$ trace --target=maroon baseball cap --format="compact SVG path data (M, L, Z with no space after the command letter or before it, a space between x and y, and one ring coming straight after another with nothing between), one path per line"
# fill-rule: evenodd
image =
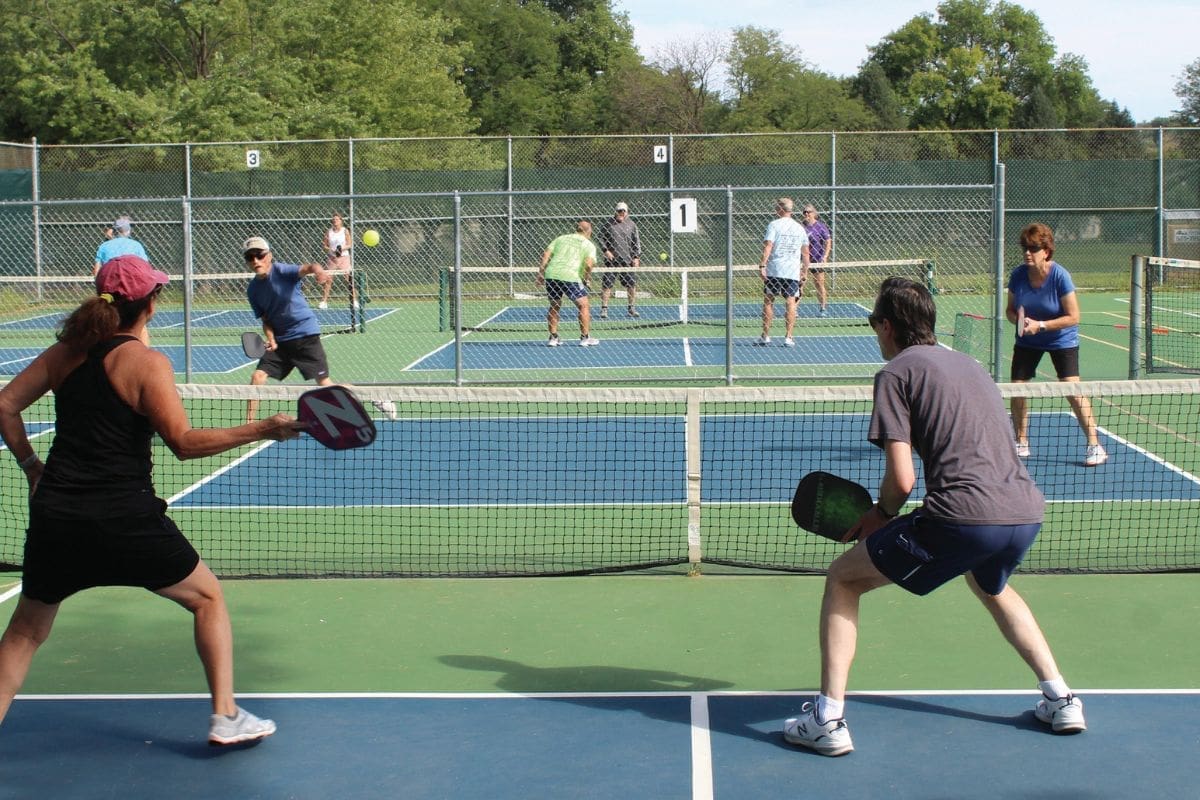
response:
M168 275L154 268L145 260L137 256L128 254L115 257L104 264L96 276L96 294L110 294L130 301L139 300L146 297L158 287L167 284L169 280Z

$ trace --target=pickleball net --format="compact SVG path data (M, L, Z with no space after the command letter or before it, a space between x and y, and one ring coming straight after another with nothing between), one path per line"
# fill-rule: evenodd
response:
M1151 372L1200 373L1200 261L1168 258L1149 257L1144 260L1143 270L1145 335L1143 339L1146 369ZM1135 274L1139 265L1135 257Z
M634 268L606 268L601 264L593 270L588 290L593 322L603 329L649 329L685 325L758 327L761 323L763 304L763 280L756 264L679 267L650 265ZM458 274L453 270L442 270L439 284L439 329L453 330L457 313L461 330L473 332L525 332L545 329L548 303L545 288L537 285L538 268L462 267ZM862 327L883 279L892 276L907 277L925 284L936 292L935 264L926 258L829 262L820 266L828 293L828 309L821 319L832 327L841 324ZM613 283L607 318L601 318L604 273L633 276L637 316L630 316L628 291L618 278ZM804 317L819 317L815 280L810 277L804 287L799 311ZM574 321L577 317L570 299L563 299L563 320ZM784 302L776 297L776 314L782 319Z
M475 576L591 573L673 565L722 565L792 571L821 571L845 547L800 531L792 523L788 506L799 477L820 468L877 489L884 458L865 438L871 406L869 386L650 389L363 387L357 392L364 401L390 399L397 405L396 420L378 416L379 439L370 448L331 452L309 439L252 445L224 455L180 462L158 442L155 447L155 482L176 520L215 570L224 576ZM1200 559L1200 380L1001 385L1002 394L1032 397L1029 469L1048 499L1045 527L1022 568L1028 572L1117 572L1196 570ZM260 387L180 385L194 426L230 425L242 421L247 399L261 400L260 413L292 411L304 385ZM27 515L24 478L12 458L3 458L5 504L0 512L0 562L19 567ZM1082 467L1085 441L1065 399L1072 391L1090 396L1110 460L1099 468ZM52 437L52 401L44 398L24 414L36 450L45 457Z

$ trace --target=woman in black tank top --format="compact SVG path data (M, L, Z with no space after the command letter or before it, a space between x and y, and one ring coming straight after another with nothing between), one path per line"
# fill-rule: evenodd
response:
M196 643L212 696L209 736L212 745L258 740L275 732L275 724L237 708L234 698L231 624L218 580L168 516L152 485L151 438L156 432L181 460L215 454L258 440L284 440L299 435L296 421L285 414L231 428L192 428L176 388L170 360L150 348L147 327L168 277L137 256L120 256L103 265L96 277L96 292L67 318L54 343L0 391L0 434L26 474L30 489L30 522L26 538L21 597L0 643L0 722L4 718L40 644L47 639L62 600L81 590L98 585L138 585L176 602L193 613ZM55 396L55 437L44 465L29 442L21 412L52 390Z

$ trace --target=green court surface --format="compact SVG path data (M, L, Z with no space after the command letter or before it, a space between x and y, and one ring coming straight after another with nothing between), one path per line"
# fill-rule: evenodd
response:
M313 692L516 692L807 691L819 681L817 618L823 581L815 576L673 574L529 579L402 579L225 581L235 631L238 691L246 693ZM1017 576L1013 582L1037 614L1068 681L1077 689L1200 689L1200 575ZM189 615L172 604L139 590L112 588L86 591L64 603L51 639L38 651L24 694L204 693L203 675L193 650ZM961 580L923 599L892 587L865 596L860 642L850 688L857 691L1036 689L1036 682ZM0 605L6 618L15 600Z

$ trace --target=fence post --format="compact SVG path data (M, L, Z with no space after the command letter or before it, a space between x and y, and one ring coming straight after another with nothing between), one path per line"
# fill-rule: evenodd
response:
M183 295L184 317L184 349L185 381L191 383L193 374L193 339L192 335L193 303L193 283L194 267L192 247L191 206L189 199L186 195L181 202L183 249Z
M992 371L994 380L1000 383L1003 379L1001 364L1001 351L1006 308L1006 293L1004 268L1005 198L1006 165L998 161L995 165L995 177L993 211L994 251L995 299L992 356Z
M733 192L732 187L726 186L726 220L727 224L726 239L725 325L726 375L726 385L733 385L734 379L733 367L734 363L733 332L734 287L733 274L734 259L733 246L734 222L733 199Z
M463 352L461 316L462 308L462 272L461 203L461 195L456 189L453 196L454 216L454 258L452 291L454 300L452 304L452 318L454 341L455 386L463 386Z
M40 277L43 273L42 262L40 226L40 187L39 172L40 166L39 145L35 136L32 141L31 176L31 184L33 205L32 212L34 258L35 274ZM43 300L42 291L42 285L39 281L37 289L37 298L39 302Z
M1145 256L1133 255L1131 261L1130 300L1129 340L1129 379L1137 379L1142 377L1143 363L1143 348L1145 343L1144 320L1144 293L1146 260Z

